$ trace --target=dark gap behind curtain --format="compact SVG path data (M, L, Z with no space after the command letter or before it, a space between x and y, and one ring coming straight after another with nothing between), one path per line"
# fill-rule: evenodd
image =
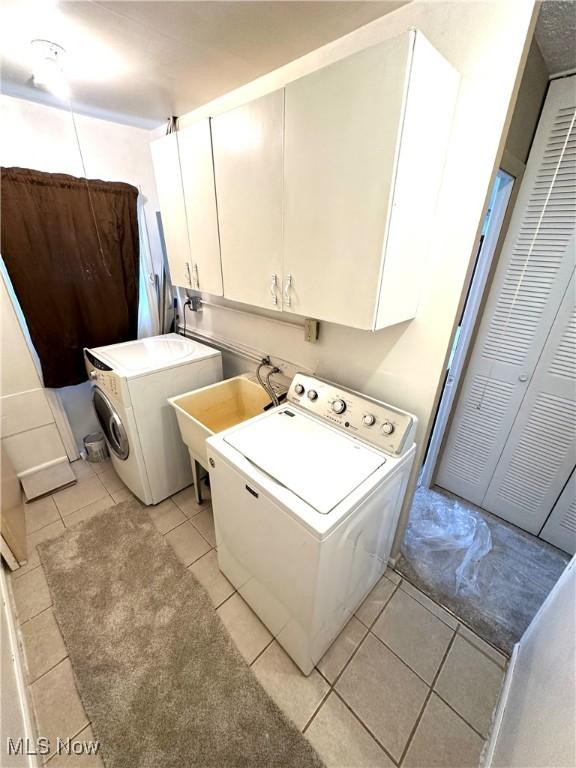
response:
M137 338L139 262L139 241L137 211L137 189L127 183L92 180L19 168L2 168L1 243L2 255L40 360L45 386L55 388L78 384L87 379L83 359L83 347L101 346Z

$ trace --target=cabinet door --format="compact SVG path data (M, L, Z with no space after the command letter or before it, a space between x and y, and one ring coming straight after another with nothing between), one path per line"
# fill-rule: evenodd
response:
M281 309L283 132L284 92L280 90L212 119L215 170L225 298L271 309Z
M192 288L216 295L223 295L218 228L210 123L209 119L205 119L177 132L188 230Z
M289 285L290 306L284 308L295 313L365 329L374 328L383 252L383 242L391 199L393 177L406 88L409 54L413 36L407 34L362 51L288 85L285 92L285 193L284 216L284 276Z
M162 218L162 225L172 285L192 288L189 268L190 256L185 206L176 133L172 133L151 143L151 151Z

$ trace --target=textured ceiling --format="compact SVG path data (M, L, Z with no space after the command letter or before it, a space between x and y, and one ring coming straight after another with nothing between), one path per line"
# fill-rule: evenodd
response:
M556 74L576 69L576 2L572 0L544 0L541 9L536 28L536 39L550 74Z
M30 41L35 38L48 39L66 48L66 73L70 82L74 107L79 111L148 127L158 126L170 115L180 115L404 5L406 1L354 0L225 2L160 2L153 0L61 0L2 0L0 15L0 42L3 54L2 89L5 93L50 104L58 103L52 95L35 87L31 80Z

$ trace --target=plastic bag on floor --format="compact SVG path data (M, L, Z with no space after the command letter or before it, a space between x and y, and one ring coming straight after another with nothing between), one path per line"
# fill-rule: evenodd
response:
M463 506L455 499L421 488L416 494L402 549L409 562L424 580L435 583L441 575L443 583L450 585L454 593L478 593L480 563L485 556L492 548L492 539L489 527L478 513Z

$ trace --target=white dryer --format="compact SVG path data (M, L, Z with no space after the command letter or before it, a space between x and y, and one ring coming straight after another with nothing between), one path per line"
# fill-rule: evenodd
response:
M89 377L93 384L93 402L97 417L108 444L113 464L119 476L135 495L146 504L155 504L192 483L192 473L187 449L181 440L175 415L166 400L170 397L222 380L221 352L176 334L169 334L129 342L85 350L85 361Z
M207 439L207 445L219 567L305 674L309 674L385 570L391 549L415 451L413 440L417 420L411 414L316 378L297 373L290 386L287 403Z

